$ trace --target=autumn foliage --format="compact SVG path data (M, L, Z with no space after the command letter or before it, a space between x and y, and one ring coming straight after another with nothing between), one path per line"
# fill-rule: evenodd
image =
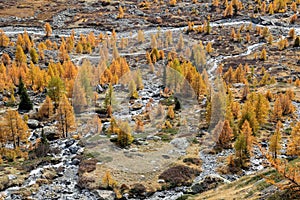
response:
M75 123L75 117L73 109L69 101L65 95L61 95L63 96L60 99L59 104L57 109L56 118L58 122L58 127L61 132L62 132L62 137L69 137L68 133L69 134L72 130L74 130L76 124Z

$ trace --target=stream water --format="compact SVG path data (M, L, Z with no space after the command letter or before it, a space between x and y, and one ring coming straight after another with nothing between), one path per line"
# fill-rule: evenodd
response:
M60 153L53 155L56 159L61 160L56 164L46 164L31 171L28 178L24 182L22 186L9 188L2 192L8 200L13 199L24 199L19 196L14 194L14 192L19 190L30 186L37 183L38 180L46 178L45 175L48 171L55 171L59 170L61 172L55 173L55 177L51 184L47 184L41 185L38 191L32 193L31 198L36 199L87 199L85 200L92 199L90 200L97 199L95 195L87 190L81 190L77 187L78 175L78 165L79 161L75 157L83 152L84 148L79 145L77 140L71 139L67 139L63 140L57 140L50 143L50 147L56 149L60 151Z

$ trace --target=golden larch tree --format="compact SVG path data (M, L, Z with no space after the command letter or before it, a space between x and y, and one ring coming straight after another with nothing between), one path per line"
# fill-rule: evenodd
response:
M280 100L279 98L276 98L274 105L272 118L274 121L278 121L279 120L282 118L283 113Z
M110 171L106 171L102 179L102 183L105 188L113 188L115 187L117 183L116 182L112 177Z
M15 59L16 61L19 65L23 63L26 63L27 59L27 58L21 46L19 45L17 45L16 50L16 55L15 53L16 58Z
M139 43L143 43L145 40L144 36L144 32L141 30L139 30L137 34L137 40Z
M274 159L277 159L277 155L280 153L281 147L281 134L280 129L282 126L282 124L279 120L276 125L276 129L274 133L270 138L269 148L269 152L272 153Z
M21 142L26 142L29 135L28 128L27 124L24 121L20 115L16 110L8 110L5 115L4 119L4 123L8 140L12 142L15 150L18 147L20 147Z
M133 142L133 138L131 134L131 129L128 123L129 122L121 122L119 125L120 130L117 137L117 144L121 147L123 148L128 146Z
M70 103L66 96L67 95L62 95L57 110L56 118L58 122L58 127L61 132L63 137L68 137L68 133L75 128L75 117L74 113L73 108Z
M259 93L251 93L250 98L249 96L249 101L252 102L253 102L254 110L256 115L256 119L260 125L264 124L267 120L269 112L269 103L267 99L263 94Z
M252 102L248 100L248 101L245 102L242 109L240 118L239 119L239 128L242 129L243 129L243 127L246 120L248 125L249 123L250 125L251 129L255 134L258 129L259 124L256 118L255 108Z
M208 42L206 48L207 53L212 53L213 51L212 45L211 42Z
M180 34L179 39L177 45L177 50L183 50L184 46L184 43L183 36L184 35Z
M228 120L225 120L223 124L223 126L221 132L218 137L217 144L219 146L223 148L230 148L231 146L231 142L233 138L233 132L230 126L230 124Z
M38 117L41 119L45 119L43 118L49 119L53 114L54 110L54 106L52 101L50 97L48 96L46 96L46 98L42 105L39 109L38 112Z
M167 114L168 118L173 119L175 118L175 114L173 108L173 106L168 106L168 109Z
M260 55L260 60L264 61L267 60L267 52L265 48L263 48Z
M292 129L291 135L288 143L288 153L289 155L298 156L300 155L300 145L299 147L300 141L300 122L298 122Z
M119 13L117 17L119 19L123 18L124 16L124 11L121 5L119 8Z
M52 32L52 30L51 25L47 22L44 27L45 28L46 36L47 37L51 36Z
M9 43L10 43L10 39L9 38L4 32L1 28L0 31L0 47L8 47Z
M249 123L246 119L245 122L243 124L241 129L241 133L239 134L243 134L245 138L246 146L246 155L250 155L251 152L254 139L253 133Z
M86 93L83 87L79 81L76 81L74 85L73 93L72 98L72 102L74 109L75 113L77 114L83 112L85 108L87 105Z

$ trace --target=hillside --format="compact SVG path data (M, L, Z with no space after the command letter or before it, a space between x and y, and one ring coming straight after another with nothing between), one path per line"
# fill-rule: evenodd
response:
M300 0L249 1L241 0L143 1L75 0L29 0L13 1L5 0L0 2L0 199L175 199L299 199L300 111L300 24L299 18Z

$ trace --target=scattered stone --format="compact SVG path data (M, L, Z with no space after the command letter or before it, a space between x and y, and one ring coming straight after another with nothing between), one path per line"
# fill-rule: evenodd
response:
M36 182L39 186L46 184L49 184L49 181L46 179L37 179Z
M9 179L8 176L3 176L1 177L0 178L0 191L4 190L5 188L6 190L6 186L7 187L9 183Z
M93 193L97 199L102 200L113 200L115 199L115 195L113 191L105 190L95 190Z
M158 179L157 183L161 183L159 184L165 183L165 180L161 179Z
M88 159L90 160L85 160L81 161L78 171L79 174L81 174L85 172L91 172L95 170L96 169L97 159Z
M221 184L224 183L224 179L220 177L212 175L208 175L210 176L206 176L203 181L200 182L195 184L191 187L191 192L189 193L196 194L201 193L215 188Z
M45 126L44 129L44 133L47 139L50 141L56 140L60 138L60 134L58 132L56 127L54 126Z
M130 107L130 110L134 111L139 110L143 107L143 104L141 103L135 103L134 105Z
M76 154L79 149L79 147L75 146L71 146L69 149L70 153L75 154Z
M143 184L139 183L135 183L137 184L134 184L131 188L129 192L129 196L132 197L139 197L141 198L146 197L146 188Z
M57 177L57 175L56 171L52 168L47 168L43 170L43 175L42 175L44 178L49 180L50 179L51 180Z
M13 180L18 178L15 176L15 175L9 174L8 177L9 180Z
M80 161L80 160L76 158L72 160L72 165L79 165Z
M186 138L176 138L174 139L170 142L174 147L175 147L181 150L185 150L189 145L189 143Z
M131 148L130 151L133 152L137 152L138 150L138 148Z
M147 136L146 140L147 139L148 140L152 140L157 141L161 140L161 137L157 136Z
M32 119L28 119L27 124L29 128L34 129L38 128L39 126L39 121Z
M65 147L68 148L75 143L75 139L70 139L65 142Z

